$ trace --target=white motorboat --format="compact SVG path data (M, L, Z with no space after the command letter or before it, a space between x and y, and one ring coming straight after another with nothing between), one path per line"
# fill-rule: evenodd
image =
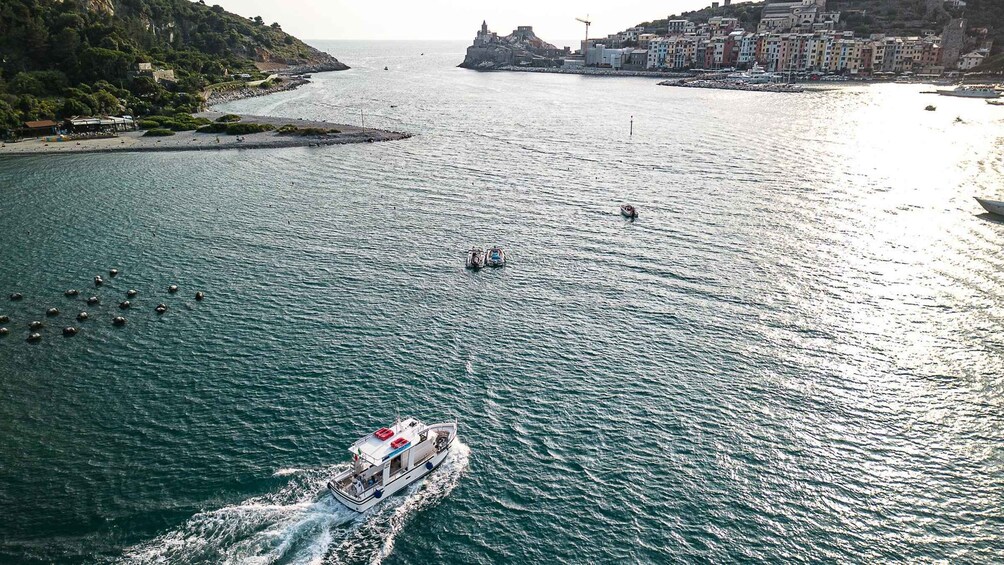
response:
M361 438L348 449L353 455L353 464L351 468L339 474L326 484L335 499L356 512L363 512L432 472L446 459L457 437L458 424L454 422L425 425L417 419L409 417L397 422L389 428L382 428Z
M466 267L469 269L478 269L484 267L485 265L486 254L483 249L475 247L468 251L466 262Z
M974 98L993 99L1000 98L1000 93L995 89L991 87L967 86L959 86L952 90L938 90L937 93L942 96L963 97Z
M733 81L754 84L765 84L771 82L775 76L771 73L766 72L764 68L757 63L755 63L752 68L744 72L737 72L729 74L726 78Z
M627 218L633 219L638 217L638 213L637 209L633 206L629 204L625 204L620 207L621 214Z
M488 251L485 261L486 266L493 267L501 267L505 266L507 259L505 252L501 247L495 246Z
M986 199L978 197L974 197L983 208L988 212L995 215L1004 216L1004 201L999 201Z

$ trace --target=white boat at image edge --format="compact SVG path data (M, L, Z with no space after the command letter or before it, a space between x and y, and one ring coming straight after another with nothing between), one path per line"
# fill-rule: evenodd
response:
M944 96L977 98L990 99L995 99L1001 96L998 91L991 87L960 86L952 90L937 90L937 94Z
M338 475L328 482L327 487L335 499L356 512L364 512L383 500L424 477L434 470L446 459L457 437L458 424L454 422L426 425L413 417L398 421L389 428L382 428L359 439L349 449L354 459L352 467Z
M1004 217L1004 201L991 200L978 197L974 197L978 202L987 212Z

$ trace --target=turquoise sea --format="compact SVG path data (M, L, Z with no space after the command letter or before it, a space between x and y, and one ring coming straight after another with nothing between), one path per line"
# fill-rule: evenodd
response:
M992 562L1004 559L1004 276L1001 269L1004 222L984 215L971 196L1004 194L1004 108L923 94L931 85L852 85L798 95L665 88L652 79L475 73L457 68L465 43L315 42L354 68L320 75L300 90L228 104L226 110L370 125L415 133L407 141L355 146L208 152L0 158L0 315L9 315L11 332L0 344L0 563L343 563ZM360 517L338 506L322 485L349 462L348 444L399 415L460 422L461 447L430 479ZM466 248L495 244L509 250L509 266L474 274L462 268ZM140 291L122 329L110 324L129 288ZM75 338L59 331L82 308L92 313ZM31 319L47 320L41 344L25 343ZM637 205L641 218L631 223L617 214L623 201ZM89 294L101 295L101 306L84 306Z

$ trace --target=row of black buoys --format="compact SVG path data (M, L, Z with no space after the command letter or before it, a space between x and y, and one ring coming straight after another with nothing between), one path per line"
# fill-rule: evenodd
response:
M37 320L31 322L28 326L31 332L27 338L27 342L40 342L43 337L40 332L46 325L42 322ZM67 337L78 335L81 326L67 326L62 329L62 334ZM121 327L127 325L127 319L123 316L117 316L112 319L113 326ZM100 296L94 295L85 299L86 303L91 306L95 306L101 303ZM71 298L82 295L79 289L71 289L64 290L64 296ZM46 317L56 317L60 315L60 309L51 306L45 313ZM91 319L87 311L80 311L76 316L77 322L83 322ZM160 302L155 308L156 314L161 315L167 312L168 305ZM106 282L101 275L97 275L93 278L95 287L101 287ZM24 297L19 291L8 295L11 301L22 301ZM130 300L125 300L119 303L120 310L129 310L133 305ZM168 294L175 294L179 292L180 288L178 284L170 284L167 288ZM130 289L126 292L127 298L134 298L139 295L139 291L135 289ZM202 302L205 298L205 293L199 290L195 295L195 300ZM6 327L0 327L0 337L10 335L10 329ZM6 324L11 321L8 315L0 315L0 324ZM111 278L117 277L119 273L118 269L110 269L107 274Z

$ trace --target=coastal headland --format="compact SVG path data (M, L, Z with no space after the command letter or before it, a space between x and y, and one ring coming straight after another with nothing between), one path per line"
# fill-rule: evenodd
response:
M12 156L130 152L206 151L230 149L255 149L339 145L358 143L369 143L407 139L411 134L312 120L296 119L249 115L241 115L239 123L262 124L275 128L270 131L237 135L228 135L224 133L178 132L174 135L165 137L145 136L143 131L125 132L113 137L59 141L53 141L49 138L39 138L0 145L0 156ZM224 115L218 111L201 112L195 116L215 120Z

